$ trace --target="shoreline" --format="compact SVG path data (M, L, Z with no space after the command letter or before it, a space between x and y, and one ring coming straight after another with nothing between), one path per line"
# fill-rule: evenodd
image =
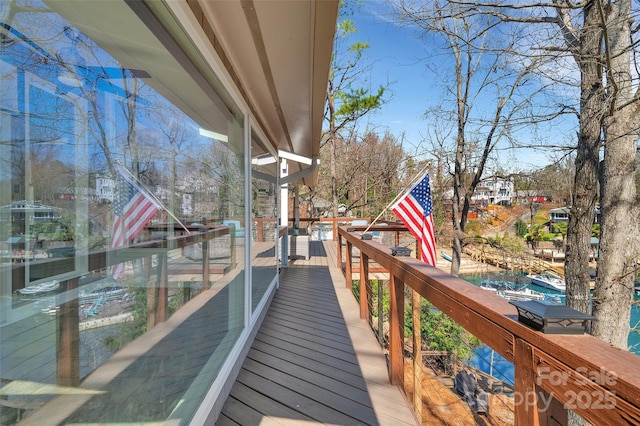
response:
M459 275L480 275L484 273L503 272L509 272L509 271L494 265L478 262L472 259L467 255L463 254L462 257L459 271ZM450 273L451 266L451 262L445 259L441 256L438 255L436 267L445 272ZM446 255L451 256L451 253L443 251Z

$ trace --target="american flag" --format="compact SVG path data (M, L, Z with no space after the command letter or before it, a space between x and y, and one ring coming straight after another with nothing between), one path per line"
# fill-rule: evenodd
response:
M433 220L433 209L430 190L429 174L428 173L417 183L400 199L390 208L408 228L414 237L420 242L421 252L421 260L430 265L436 266L436 249Z
M116 180L116 191L114 205L114 216L112 230L111 248L116 248L127 246L142 230L145 226L161 208L159 204L139 185L118 165L116 168L117 173ZM119 280L123 278L124 274L124 263L111 265L111 274L114 279Z

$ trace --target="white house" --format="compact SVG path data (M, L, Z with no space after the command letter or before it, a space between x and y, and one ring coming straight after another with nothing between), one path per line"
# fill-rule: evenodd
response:
M509 178L505 178L497 176L493 176L482 179L476 189L471 199L481 205L497 204L506 205L510 205L512 202L515 195L513 179Z
M98 175L95 180L96 192L96 196L99 202L103 203L106 202L114 202L115 184L115 180L109 177Z

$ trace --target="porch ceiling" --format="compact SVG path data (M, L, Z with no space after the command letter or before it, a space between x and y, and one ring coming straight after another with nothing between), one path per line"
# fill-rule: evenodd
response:
M199 1L193 12L201 7L203 18L201 22L206 33L209 29L214 33L208 37L220 43L214 48L228 60L227 70L240 87L253 113L277 148L308 157L317 157L319 152L326 88L328 79L338 6L338 0L318 1L300 1L265 0L261 1ZM308 166L290 163L290 173L294 173ZM305 183L313 184L315 173L306 177Z

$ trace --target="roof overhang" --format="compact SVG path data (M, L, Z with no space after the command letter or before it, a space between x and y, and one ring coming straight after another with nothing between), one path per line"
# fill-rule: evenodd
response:
M201 1L189 3L196 16L200 15L201 25L211 40L219 55L227 59L227 71L237 83L252 113L276 149L315 159L319 153L327 85L329 74L338 7L338 0L318 1L286 1L264 0L260 1ZM293 161L290 165L290 173L299 172L312 166ZM306 184L313 185L317 173L311 173L304 177Z

